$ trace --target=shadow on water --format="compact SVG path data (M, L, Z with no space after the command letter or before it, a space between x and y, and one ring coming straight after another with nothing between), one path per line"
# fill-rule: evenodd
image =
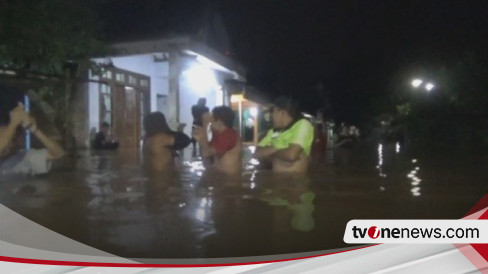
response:
M96 153L85 150L70 168L60 168L45 176L33 178L2 178L1 202L5 205L35 222L78 241L120 256L136 258L187 258L249 256L324 250L347 246L342 240L346 224L350 219L460 218L487 192L487 170L480 168L488 162L481 158L445 157L437 158L433 155L410 155L395 144L378 144L374 146L329 150L321 163L314 163L308 175L275 174L258 169L248 150L245 156L244 172L238 176L223 175L203 168L201 161L191 159L191 150L185 151L179 169L157 174L146 173L140 166L141 156L138 150L105 151Z

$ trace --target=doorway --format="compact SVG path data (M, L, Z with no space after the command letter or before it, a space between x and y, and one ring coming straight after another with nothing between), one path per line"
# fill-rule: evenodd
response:
M112 68L103 74L102 79L106 82L100 85L100 94L102 98L100 106L100 124L108 121L111 125L114 138L119 142L121 147L135 147L140 145L140 141L143 135L142 124L142 117L149 112L149 97L150 92L149 87L149 77L144 75L117 68Z

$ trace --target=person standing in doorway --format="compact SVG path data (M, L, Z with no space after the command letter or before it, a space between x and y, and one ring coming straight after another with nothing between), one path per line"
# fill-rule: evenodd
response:
M120 143L112 139L111 133L110 124L106 122L102 122L101 130L97 133L96 133L94 141L94 149L103 150L113 150L118 148L119 144Z

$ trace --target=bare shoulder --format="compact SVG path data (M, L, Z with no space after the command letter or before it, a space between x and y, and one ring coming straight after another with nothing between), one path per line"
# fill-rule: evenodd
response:
M146 139L146 144L149 148L156 147L167 146L172 144L174 140L174 138L172 135L163 133L160 133Z

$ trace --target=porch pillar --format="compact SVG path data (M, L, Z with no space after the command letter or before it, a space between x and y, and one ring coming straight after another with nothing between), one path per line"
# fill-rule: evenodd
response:
M180 86L179 88L180 72L180 62L177 50L174 49L169 51L169 83L168 106L168 116L167 118L169 125L176 125L180 121L179 112L180 107L179 96L179 92Z

